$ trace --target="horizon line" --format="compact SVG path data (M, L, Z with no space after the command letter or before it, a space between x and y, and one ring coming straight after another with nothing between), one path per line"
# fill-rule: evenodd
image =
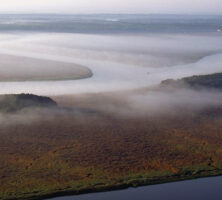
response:
M222 14L211 14L195 13L197 14L191 13L180 13L182 14L176 13L70 13L54 12L55 13L49 12L50 13L44 12L2 12L4 13L0 13L0 15L160 15L183 16L222 16Z

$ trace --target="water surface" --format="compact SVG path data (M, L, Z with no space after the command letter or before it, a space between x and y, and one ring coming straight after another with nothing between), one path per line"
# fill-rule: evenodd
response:
M51 200L222 200L222 176L218 177L203 178L199 179L177 182L163 184L147 186L135 188L131 188L124 190L97 193L81 195L77 196L71 196L55 198Z

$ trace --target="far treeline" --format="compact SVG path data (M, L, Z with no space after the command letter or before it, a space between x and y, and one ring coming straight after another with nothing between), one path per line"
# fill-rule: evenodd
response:
M190 87L195 88L205 87L206 88L213 88L217 89L222 90L222 73L217 73L208 75L203 75L188 77L176 80L170 79L165 80L161 82L162 87L163 86L168 85L177 86L184 85L184 84Z
M15 112L21 110L25 108L36 107L40 108L41 107L54 107L57 105L55 101L48 97L39 96L31 94L11 94L9 95L0 95L0 112L6 113L10 113Z

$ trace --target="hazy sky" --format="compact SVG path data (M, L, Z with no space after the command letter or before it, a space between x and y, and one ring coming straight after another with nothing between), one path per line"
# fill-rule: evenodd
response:
M99 13L164 13L197 14L222 14L222 0L0 0L1 3L0 8L0 13L9 12L14 12L18 13L23 12L36 12L40 13L44 12L51 13Z

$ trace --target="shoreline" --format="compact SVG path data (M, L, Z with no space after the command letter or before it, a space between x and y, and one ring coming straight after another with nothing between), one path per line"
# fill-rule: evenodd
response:
M93 76L92 70L87 66L75 63L71 63L63 61L52 60L44 58L33 58L20 55L15 55L5 54L0 52L0 64L5 67L0 69L0 82L3 83L20 82L18 83L25 82L35 82L58 81L65 81L69 80L69 81L89 78Z
M77 191L76 189L76 191L69 189L61 191L57 191L47 194L39 195L33 195L29 197L25 197L13 198L16 200L43 200L57 198L57 197L76 196L86 194L96 193L107 192L122 190L133 188L162 184L165 184L175 182L179 182L183 181L199 179L204 178L209 178L213 177L222 176L222 170L210 170L206 171L202 171L198 173L204 173L201 175L185 175L175 174L171 176L167 176L154 180L147 179L145 180L133 180L129 182L131 183L125 183L118 185L114 185L106 186L95 188L88 188ZM3 199L6 200L11 200L9 199Z
M76 112L65 115L61 113L51 120L47 117L42 119L39 123L22 126L16 134L21 138L23 134L24 140L19 143L22 149L25 143L27 149L21 151L21 154L27 153L34 160L24 162L16 172L21 178L15 179L12 173L16 169L3 165L2 182L2 199L9 200L13 199L22 200L47 199L66 196L118 190L142 186L174 182L222 175L222 170L220 149L221 133L221 109L216 112L213 108L199 113L191 112L190 115L177 115L169 118L161 117L154 119L139 117L135 120L132 118L122 118L117 115L106 115L106 112L101 112L97 106L103 102L102 106L109 107L110 102L116 105L115 99L109 102L103 95L100 100L96 98L85 98L85 103L82 98L73 100L70 96L69 100L74 103L70 107L76 105L76 109L83 105L87 112L81 112L78 116ZM214 74L205 76L196 76L184 79L189 83L195 79L195 84L199 83L203 84L213 79L215 87L218 82ZM34 153L37 149L33 144L38 147L44 140L45 144L39 154L30 154L30 148ZM6 136L14 133L14 129L6 130ZM125 102L118 101L118 108L122 107ZM128 150L130 146L132 149L129 155L123 156ZM27 142L30 136L30 141L36 138L30 146ZM15 149L14 158L17 158L17 146ZM13 183L16 185L15 190L9 186ZM91 113L92 108L98 111L94 113ZM65 104L61 104L62 99L60 99L59 104L65 106ZM181 125L181 119L186 126ZM136 140L139 136L142 140ZM107 154L111 157L107 159ZM148 164L153 161L153 165ZM52 148L47 147L51 144ZM64 124L59 127L58 124ZM127 137L123 136L127 133ZM51 138L55 138L53 142ZM35 158L40 155L43 156ZM108 150L102 151L107 148ZM146 162L142 159L145 158Z
M74 77L60 78L53 78L37 79L34 78L30 79L20 79L22 80L17 79L13 80L14 79L6 80L1 80L1 77L0 79L0 83L15 83L32 82L46 82L57 81L55 82L64 81L69 81L80 80L85 79L92 78L94 74L92 72L89 68L86 69L89 71L88 74L82 76L76 77L72 76Z

